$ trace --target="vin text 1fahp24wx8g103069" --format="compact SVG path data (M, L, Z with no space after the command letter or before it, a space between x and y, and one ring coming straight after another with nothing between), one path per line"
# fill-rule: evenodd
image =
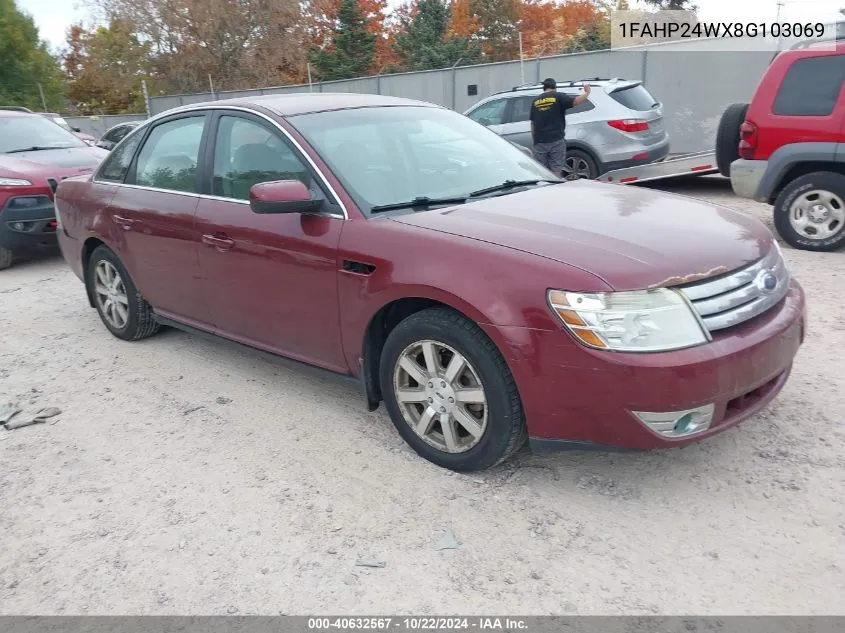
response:
M805 304L802 289L791 276L770 231L758 222L722 208L678 196L585 181L563 183L500 136L458 113L422 102L371 95L298 94L196 104L152 118L121 141L93 176L68 179L58 189L59 241L66 260L86 285L89 300L113 335L131 341L154 334L161 324L202 331L361 380L371 410L383 401L399 433L423 457L443 467L464 471L491 467L509 457L529 438L534 449L609 445L643 449L678 446L722 431L757 412L782 389L805 333Z

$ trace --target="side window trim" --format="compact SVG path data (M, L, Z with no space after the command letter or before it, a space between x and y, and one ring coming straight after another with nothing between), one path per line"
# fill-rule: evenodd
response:
M139 185L133 182L137 176L137 161L153 131L160 126L177 120L189 118L203 118L203 131L198 152L197 171L196 177L198 193L202 191L202 184L205 171L203 162L208 140L210 111L196 110L178 114L157 120L153 125L147 126L144 136L134 154L131 162L124 178L123 185L156 191L160 191L180 195L196 197L202 194L184 191L161 189L144 185Z

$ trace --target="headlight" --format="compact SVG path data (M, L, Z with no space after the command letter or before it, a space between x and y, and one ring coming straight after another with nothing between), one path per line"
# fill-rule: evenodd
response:
M32 182L24 179L6 178L0 177L0 186L31 186Z
M706 343L710 339L687 302L677 291L667 289L597 293L580 293L552 290L547 293L550 306L569 331L582 343L592 348L628 352L650 352L667 351L690 347Z

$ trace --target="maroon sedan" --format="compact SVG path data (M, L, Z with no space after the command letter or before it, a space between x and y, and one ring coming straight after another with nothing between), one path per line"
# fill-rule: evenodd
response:
M93 176L64 180L57 193L61 248L109 332L128 341L153 335L162 324L208 333L360 380L372 411L383 401L399 433L420 455L443 467L458 470L486 469L506 459L529 439L533 448L612 446L643 449L677 446L718 433L761 410L784 386L805 331L805 294L790 274L770 231L758 222L724 208L665 193L584 181L562 183L506 140L464 116L432 104L372 95L296 94L204 103L172 110L145 123L121 141Z

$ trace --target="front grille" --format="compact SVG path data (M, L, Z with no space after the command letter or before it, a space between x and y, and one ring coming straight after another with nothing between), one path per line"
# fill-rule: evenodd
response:
M705 281L684 286L680 289L694 307L706 328L711 332L731 327L743 323L760 315L778 304L788 293L790 281L790 274L776 242L767 255L751 265L728 274Z

